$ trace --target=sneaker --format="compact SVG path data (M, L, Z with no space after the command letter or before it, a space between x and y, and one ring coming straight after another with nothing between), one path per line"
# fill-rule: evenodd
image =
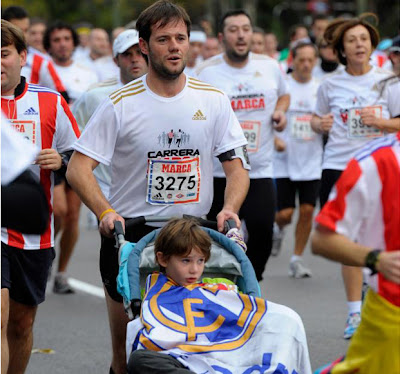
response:
M297 279L311 277L312 275L311 271L304 265L303 260L299 259L290 263L289 268L289 276Z
M276 256L280 253L281 249L282 242L284 235L284 229L280 229L276 222L274 222L273 231L273 236L272 241L273 241L272 245L271 254L272 256Z
M350 339L353 335L355 332L361 321L361 316L359 312L357 312L349 315L348 319L347 319L345 328L344 333L344 339Z
M57 294L70 294L75 293L74 289L72 288L68 282L68 278L67 277L63 275L57 274L54 281L53 292Z

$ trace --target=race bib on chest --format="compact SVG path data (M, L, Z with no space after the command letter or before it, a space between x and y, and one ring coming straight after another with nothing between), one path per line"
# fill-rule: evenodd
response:
M261 126L261 122L259 121L243 120L245 121L240 121L240 124L242 128L244 134L248 143L247 147L247 151L250 152L257 152L259 147L259 143Z
M311 129L311 124L312 113L294 113L291 117L291 124L290 131L291 137L298 140L302 140L306 141L311 140L315 138L315 132Z
M353 108L349 110L348 125L348 138L371 138L380 137L384 135L383 131L373 127L363 124L361 117L361 112L362 108ZM375 116L377 118L382 118L382 107L380 106L369 107L374 110Z
M193 158L175 159L149 159L148 166L148 172L147 176L148 180L146 202L153 205L178 204L199 203L200 199L200 160L198 156Z
M10 121L13 128L18 132L27 140L31 143L35 145L36 145L36 122L33 120L25 120L11 119Z

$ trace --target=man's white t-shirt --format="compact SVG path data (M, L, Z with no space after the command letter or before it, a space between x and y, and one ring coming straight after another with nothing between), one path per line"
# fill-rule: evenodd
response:
M74 61L71 65L67 66L62 66L55 64L54 65L58 74L60 77L67 91L72 103L76 100L92 85L98 82L98 78L95 72L86 67L78 62Z
M166 216L184 214L202 216L208 214L213 198L213 177L212 173L213 157L228 151L247 144L246 140L226 95L216 88L187 76L184 89L176 96L168 98L159 96L150 90L146 82L147 74L123 87L109 96L91 118L79 140L75 144L74 149L104 164L111 165L111 174L112 180L109 202L120 215L130 218L145 215L161 215Z
M382 68L372 67L368 73L360 76L354 76L347 73L344 69L333 73L328 76L322 81L317 94L317 101L315 113L320 117L331 112L333 113L334 120L325 149L322 169L344 170L348 162L362 146L373 138L383 136L383 132L368 126L363 125L360 119L360 109L367 107L374 107L377 116L387 119L392 116L391 110L388 105L387 94L387 89L383 89L380 83L392 74Z
M232 108L241 124L244 133L248 142L247 148L251 165L250 178L254 179L261 178L272 178L273 132L272 115L279 97L288 93L287 85L276 61L268 56L250 53L247 65L242 68L234 68L226 63L222 54L212 57L199 66L196 72L199 79L209 83L224 91L230 98ZM214 165L214 177L224 177L223 169L216 159Z
M286 148L284 152L280 152L274 151L274 161L273 165L275 178L288 178L294 181L303 181L320 179L323 149L322 136L313 131L310 124L311 118L315 108L316 98L319 83L314 77L308 83L299 83L291 75L287 75L287 79L289 90L291 96L290 105L287 115L287 126L283 132L276 134L286 143Z

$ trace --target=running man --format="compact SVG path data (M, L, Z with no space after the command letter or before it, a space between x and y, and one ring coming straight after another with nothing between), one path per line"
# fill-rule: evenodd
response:
M289 270L289 275L295 278L311 277L311 272L304 263L302 256L311 230L313 214L320 186L322 155L323 153L322 136L312 130L310 123L315 106L318 83L312 76L312 71L317 59L317 49L312 43L299 43L292 49L293 63L293 73L288 75L287 79L291 96L291 101L288 113L288 125L280 137L285 143L285 150L280 152L274 151L274 175L276 182L278 211L276 215L276 221L281 231L280 235L283 236L284 227L291 222L296 204L296 194L298 194L300 203L298 220L296 225L294 251L290 261ZM279 244L274 242L274 246Z
M214 85L226 92L230 98L232 107L241 124L242 129L248 141L248 150L252 169L250 173L250 190L240 211L240 217L244 219L249 235L247 254L253 264L258 280L262 280L262 275L271 252L272 242L272 232L275 215L275 192L272 177L273 130L282 131L286 125L286 118L285 113L288 108L290 100L284 78L276 61L264 55L252 54L250 50L253 33L251 20L248 14L242 10L234 10L225 14L222 19L219 37L225 48L225 52L206 61L198 68L197 72L199 79ZM209 214L209 219L214 219L223 206L226 180L219 162L214 162L214 202Z
M240 224L237 213L246 195L249 183L245 153L246 140L226 95L216 88L183 75L189 47L190 19L184 9L167 1L158 1L141 13L136 23L141 51L147 56L149 64L148 74L116 91L100 106L85 128L82 139L75 144L75 151L67 172L68 180L87 206L96 214L100 221L99 229L103 236L100 254L100 268L105 291L111 330L113 354L110 373L126 374L126 361L125 344L127 317L124 311L121 297L116 290L116 278L118 271L118 258L112 233L115 219L124 222L128 218L144 215L155 215L172 216L184 213L199 216L207 215L212 202L212 164L214 155L222 155L223 165L227 178L227 183L225 204L218 216L218 226L222 231L224 221L232 217ZM113 177L108 201L102 194L92 171L100 162L111 166ZM184 148L178 148L173 143L164 147L158 144L158 134L181 130L192 135ZM127 240L135 242L155 227L143 226L126 232ZM200 110L203 115L195 116Z
M21 76L21 68L26 63L27 48L22 31L7 21L1 20L1 89L2 93L1 104L3 113L10 121L15 129L41 149L35 163L29 167L40 181L45 191L49 208L49 222L45 232L41 235L27 235L2 227L1 236L2 245L1 250L1 283L2 361L2 373L20 373L24 373L31 353L33 337L33 325L38 305L44 301L47 278L54 256L54 233L52 209L53 187L54 183L52 171L57 171L63 168L62 156L57 152L68 152L79 135L79 130L67 104L60 94L47 88L26 83L25 77Z

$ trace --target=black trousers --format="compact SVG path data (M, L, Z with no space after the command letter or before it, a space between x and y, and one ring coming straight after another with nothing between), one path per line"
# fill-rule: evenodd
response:
M131 354L129 360L128 364L127 369L128 374L196 374L191 371L183 366L178 360L166 354L161 353L153 351L145 350L137 350Z
M249 236L247 244L247 254L254 268L258 281L262 280L262 275L271 252L272 244L272 237L276 206L276 194L274 185L272 179L267 178L261 179L250 179L250 186L248 194L239 212L239 217L245 220ZM216 220L216 216L221 210L223 206L226 182L226 178L214 178L214 198L212 206L208 215L208 219L212 220Z

